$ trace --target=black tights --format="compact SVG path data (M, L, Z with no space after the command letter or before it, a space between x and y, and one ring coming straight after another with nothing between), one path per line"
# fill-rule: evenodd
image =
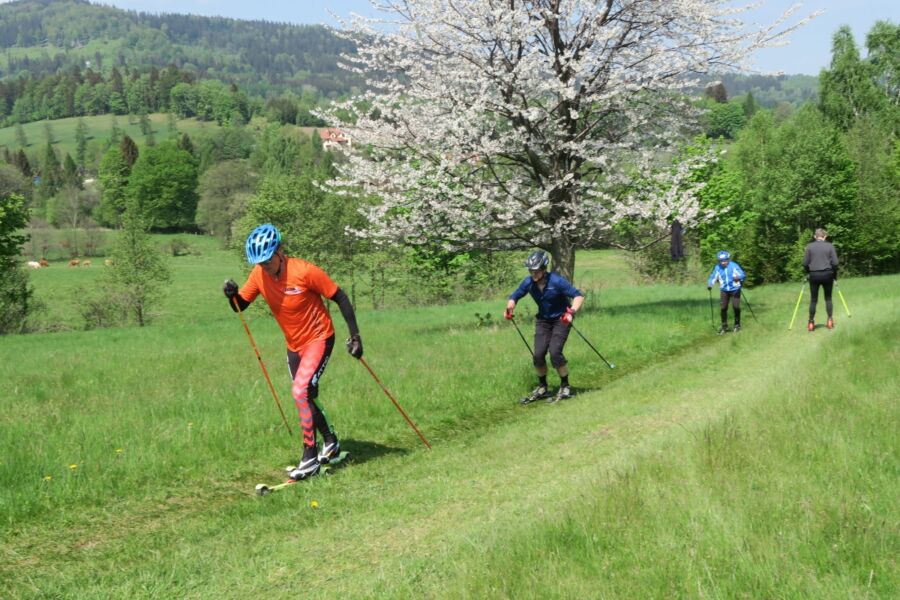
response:
M740 290L736 290L731 292L724 291L720 291L720 315L722 324L727 323L727 319L729 300L730 298L734 313L734 320L736 325L741 324Z
M815 316L817 305L820 286L824 291L824 296L826 307L827 316L831 319L833 312L832 294L834 281L833 271L819 271L811 272L809 276L810 290L809 320L813 321Z

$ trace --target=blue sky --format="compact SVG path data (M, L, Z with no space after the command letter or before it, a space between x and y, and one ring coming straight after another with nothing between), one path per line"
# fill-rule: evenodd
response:
M794 34L788 46L760 51L755 56L755 65L760 70L815 75L830 63L831 37L840 25L850 25L858 44L864 52L865 35L877 19L900 22L900 0L803 0L799 14L805 15L822 8L825 13ZM328 15L328 10L345 17L352 12L375 14L368 0L262 0L257 2L245 0L103 0L100 3L128 9L150 12L172 12L296 23L336 25L335 21ZM794 0L763 0L765 6L743 20L770 23L788 7L794 4ZM745 0L738 4L750 4L753 0Z

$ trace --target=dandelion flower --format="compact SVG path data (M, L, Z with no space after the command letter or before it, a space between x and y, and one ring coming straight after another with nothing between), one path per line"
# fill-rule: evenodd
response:
M73 470L77 469L78 465L73 463L69 465L69 469L75 471Z
M310 507L314 509L318 508L319 505L317 501L316 500L312 500L310 503Z
M43 477L43 481L48 481L52 480L52 476L50 475L46 475Z

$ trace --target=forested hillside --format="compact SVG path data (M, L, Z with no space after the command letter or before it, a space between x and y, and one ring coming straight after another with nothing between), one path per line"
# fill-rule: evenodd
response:
M278 15L273 13L270 22L171 14L156 15L122 10L90 3L84 0L24 0L0 5L0 79L56 74L76 66L106 73L113 67L146 70L173 65L197 78L216 79L237 84L247 93L264 95L269 92L307 87L327 96L345 93L354 85L355 77L337 67L338 54L353 50L352 45L336 37L326 28L319 26L302 26L277 23Z
M764 108L774 108L783 102L797 107L807 102L812 102L818 100L818 77L809 75L765 75L755 74L751 75L730 73L712 75L704 79L704 83L708 84L717 81L721 82L730 98L752 94L756 102Z

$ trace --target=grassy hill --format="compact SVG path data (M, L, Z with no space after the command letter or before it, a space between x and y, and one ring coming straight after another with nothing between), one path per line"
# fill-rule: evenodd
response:
M79 117L47 121L33 122L22 125L28 143L26 153L42 153L47 140L47 130L48 124L52 133L52 142L62 157L66 152L74 157L76 153L76 130ZM141 131L138 117L131 115L102 115L82 117L88 130L88 142L95 152L110 138L114 124L125 134L129 135L140 148L146 143L146 138ZM158 142L171 136L186 133L193 138L211 134L221 128L214 122L193 119L175 119L176 131L174 135L169 126L168 114L156 113L148 115L152 125L154 138ZM15 152L20 147L15 127L0 128L0 149L4 146ZM302 135L309 136L317 128L309 127L300 127L288 124L281 126L284 130L298 136ZM255 131L266 126L266 118L256 117L247 126Z
M275 483L298 454L299 439L287 436L237 317L225 305L219 286L241 268L234 256L211 249L174 260L175 280L157 323L151 327L6 337L0 349L0 597L294 597L401 598L744 597L889 598L900 585L896 559L900 552L897 369L900 314L897 276L840 281L853 318L838 313L835 331L786 331L798 286L769 286L748 291L759 322L747 315L744 333L719 337L712 332L703 286L633 286L617 253L580 254L581 280L603 283L594 309L579 316L575 326L619 367L610 371L575 334L566 347L578 396L568 402L520 407L515 400L534 385L529 356L511 326L500 319L484 327L474 314L501 313L504 301L359 313L367 360L435 447L427 451L364 369L338 347L321 385L321 399L354 461L325 476L260 499L252 491L257 482ZM253 311L249 323L287 411L291 406L280 334L271 320ZM38 296L96 272L53 267L32 274Z
M27 151L43 150L47 140L47 127L52 133L52 142L59 152L76 155L76 130L79 117L35 122L23 124L22 128L28 141ZM89 143L102 143L109 139L114 124L125 134L129 135L139 146L144 144L145 137L141 131L138 117L129 115L101 115L81 117L87 127ZM193 119L176 119L176 128L179 133L187 133L192 137L207 131L214 131L220 127L214 123ZM149 115L153 130L153 134L157 141L163 140L170 135L168 115L158 113ZM20 148L16 133L16 127L0 128L0 147L5 146L11 150Z

